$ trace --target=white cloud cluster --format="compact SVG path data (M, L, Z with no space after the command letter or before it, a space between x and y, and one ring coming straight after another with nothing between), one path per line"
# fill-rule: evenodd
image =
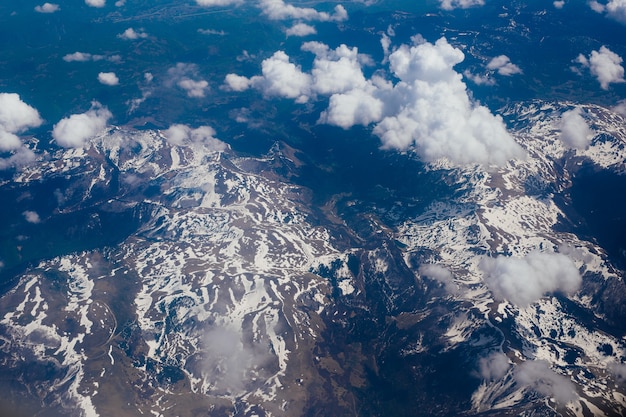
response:
M209 89L209 83L205 80L199 79L197 66L194 64L179 63L174 67L168 69L168 75L169 77L168 84L174 84L185 91L188 97L195 98L200 98L205 97L206 93Z
M611 109L615 112L623 116L624 117L626 117L626 99L624 99L620 101Z
M105 85L114 86L119 84L119 79L115 73L113 72L100 72L98 75L98 81L103 84Z
M92 7L101 8L105 6L106 2L106 0L85 0L85 2L88 6Z
M581 54L577 57L577 62L578 62L590 70L591 74L595 76L600 84L602 89L607 90L610 83L622 83L626 81L624 78L624 67L620 64L624 61L621 57L604 46L603 46L597 51L592 51L588 58Z
M576 393L574 384L570 379L553 371L545 361L533 360L528 360L517 366L515 379L518 384L529 387L540 394L554 398L558 404L563 405L576 400L578 397Z
M356 50L343 45L333 50L318 42L306 42L301 49L315 53L312 72L308 74L295 65L282 50L262 62L262 75L249 78L230 73L225 80L225 87L235 91L242 91L251 87L261 90L265 95L292 98L301 104L318 95L330 96L328 108L321 114L320 122L339 126L346 129L356 125L376 124L372 132L380 138L384 149L413 150L427 163L446 157L450 162L461 165L477 163L503 165L511 158L523 158L526 154L508 133L501 117L495 116L485 107L471 102L461 75L452 68L464 59L464 54L441 37L434 45L416 37L414 46L402 45L388 56L390 70L398 81L395 85L377 74L366 80L362 70L363 63L369 61Z
M64 61L69 62L80 62L97 61L106 60L112 62L119 62L122 58L118 55L109 56L87 53L78 51L70 54L66 54L63 58Z
M148 37L147 33L146 33L142 30L136 31L132 28L128 28L122 33L117 35L118 38L126 40L131 40L144 39Z
M316 29L312 26L304 23L296 23L291 27L286 29L285 32L287 36L295 36L302 37L312 35L317 33Z
M556 0L554 1L553 2L553 6L557 9L562 9L564 7L565 3L565 1L563 0Z
M43 122L37 110L29 105L22 101L19 95L14 93L0 93L0 152L15 151L22 147L22 142L17 135L31 128L40 126Z
M270 97L275 96L296 99L296 101L302 103L308 101L311 91L311 79L310 75L303 73L300 67L291 62L287 54L282 51L278 51L269 58L265 59L262 63L262 75L248 78L232 74L227 75L225 81L227 87L235 91L243 91L251 87L261 90L265 96Z
M511 62L509 57L505 55L501 55L491 59L487 65L487 69L491 70L496 71L501 75L506 76L510 76L516 74L521 74L522 70L516 65Z
M562 114L559 127L561 131L560 138L561 140L567 147L577 149L585 149L589 145L594 133L589 127L581 112L581 108L575 108L575 109L567 111Z
M33 9L37 12L42 13L53 13L60 10L60 6L57 4L47 3L47 2L42 5L38 5Z
M85 142L89 139L95 136L107 126L108 121L112 116L111 112L99 103L95 101L93 101L90 110L84 113L71 115L59 121L53 128L52 135L58 146L79 148L84 146Z
M294 6L290 4L286 4L283 0L261 0L260 5L263 14L274 20L298 19L308 21L339 22L347 20L348 16L347 12L342 5L336 5L334 9L334 13L320 12L312 8L303 8Z
M484 0L439 0L441 8L445 10L452 10L458 8L464 9L477 6L482 6L485 4Z
M626 0L611 0L605 4L600 3L594 0L595 1L589 1L589 6L595 11L599 13L606 13L607 16L621 23L626 24Z
M162 133L169 143L176 146L183 146L191 143L200 144L204 144L214 151L223 151L227 149L227 145L225 143L214 137L216 132L211 126L201 126L195 129L183 124L175 124L170 126L167 130L162 131Z
M507 300L516 305L524 307L538 300L545 295L557 291L572 293L578 290L581 284L582 280L578 270L572 260L563 254L555 253L532 252L522 258L499 256L495 258L484 257L479 265L484 275L484 280L496 299L501 300Z

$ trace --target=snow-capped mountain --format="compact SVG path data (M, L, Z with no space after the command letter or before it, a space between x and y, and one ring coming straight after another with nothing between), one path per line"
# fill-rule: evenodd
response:
M37 213L37 221L14 237L13 285L0 299L0 362L15 375L1 385L42 415L271 416L336 415L379 415L383 409L399 415L622 415L626 409L626 352L623 301L626 291L616 249L602 246L611 239L593 239L593 225L586 225L575 192L578 179L605 172L619 179L626 161L626 125L622 117L604 108L560 103L531 102L508 107L502 113L527 157L497 169L451 167L444 161L428 167L455 192L436 197L416 214L422 198L377 207L346 192L319 204L314 200L312 190L298 183L299 170L307 163L297 150L279 142L262 158L240 156L218 141L171 144L159 131L108 130L81 149L44 153L37 165L21 169L0 191L18 197L13 223L27 210ZM562 136L562 114L575 108L593 133L585 147L572 148ZM38 253L29 242L52 234Z

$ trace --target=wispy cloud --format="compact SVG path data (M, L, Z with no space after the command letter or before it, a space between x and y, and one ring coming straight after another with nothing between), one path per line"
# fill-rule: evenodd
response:
M105 6L106 4L106 0L85 0L85 4L92 7L101 8Z
M341 5L336 5L334 9L333 13L323 12L318 11L312 8L303 8L287 4L282 0L260 0L260 6L264 15L273 20L278 20L295 19L308 21L339 22L347 20L348 16L346 9Z
M534 360L527 360L518 366L515 375L516 382L521 385L529 388L542 395L554 398L558 404L563 405L576 400L578 397L576 393L574 384L570 379L562 375L558 374L550 368L548 363L544 361Z
M174 124L167 129L161 132L170 144L178 146L188 145L193 143L198 144L204 144L214 151L222 151L227 149L227 145L215 137L215 130L209 126L201 126L197 128L192 128L183 124Z
M174 67L170 68L167 73L169 78L167 84L177 86L185 91L188 97L195 98L201 98L205 96L209 89L209 85L207 81L199 78L198 69L195 64L179 63Z
M522 258L510 257L501 255L495 258L486 257L481 260L480 268L483 273L484 280L496 299L501 300L507 300L516 305L523 307L537 301L542 297L550 293L558 291L569 293L577 291L581 284L582 280L578 270L572 260L565 255L558 253L532 252Z

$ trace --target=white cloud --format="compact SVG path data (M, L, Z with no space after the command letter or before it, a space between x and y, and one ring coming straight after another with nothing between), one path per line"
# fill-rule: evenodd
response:
M197 66L194 64L179 63L174 67L170 68L168 71L169 78L168 83L173 84L186 91L188 97L197 98L205 97L206 93L209 89L209 85L207 81L202 79L199 79Z
M39 115L38 111L29 105L22 101L19 95L14 93L0 93L0 151L14 151L18 149L22 146L22 142L16 134L26 131L27 129L40 126L43 122Z
M167 130L162 131L163 136L167 139L170 144L177 146L183 146L192 143L208 145L210 149L216 151L223 151L227 149L227 145L223 142L215 138L215 130L209 126L201 126L195 129L183 124L175 124L170 126Z
M613 111L623 116L624 117L626 117L626 99L619 101L617 105L612 108Z
M262 75L249 78L244 77L233 74L228 74L225 79L227 87L235 91L242 91L248 88L253 87L262 91L265 96L270 97L275 96L296 99L297 102L306 102L309 98L311 86L311 76L302 72L300 67L290 62L289 58L285 52L281 51L277 51L269 58L262 61Z
M458 8L464 9L477 6L482 6L485 4L484 0L439 0L441 8L445 10L452 10Z
M626 0L611 0L605 4L600 3L594 0L595 1L589 1L588 3L591 9L598 13L606 13L607 16L621 23L626 24Z
M605 6L594 0L590 1L588 1L588 4L592 10L598 13L603 13L605 10Z
M219 31L214 29L198 29L198 33L200 33L206 35L215 35L222 36L226 35L226 32L222 30Z
M117 7L121 7L125 5L126 1L127 0L118 0L117 2L116 0L115 6Z
M501 352L495 352L490 355L479 360L479 371L482 378L489 381L497 380L505 376L510 367L510 362L507 356Z
M69 62L80 62L95 61L100 60L105 58L101 55L93 55L89 53L85 53L77 51L73 53L65 55L63 58L64 61Z
M580 107L567 111L562 114L559 128L561 129L560 140L568 147L578 149L584 149L588 147L593 136L593 132L589 127L582 115Z
M490 86L495 85L496 81L494 78L490 77L489 73L482 75L474 74L470 71L466 69L463 73L464 76L475 84L478 85L486 85Z
M524 156L524 152L508 133L501 117L495 116L485 107L471 103L461 76L452 68L464 59L463 53L449 44L443 37L434 44L426 42L410 47L403 45L389 56L391 70L400 81L394 86L385 99L388 115L375 126L374 133L381 138L383 148L403 150L413 149L426 163L445 158L456 164L462 165L476 163L501 165L510 159Z
M225 89L239 92L244 91L248 89L253 85L250 79L246 77L230 73L225 78Z
M557 291L561 291L565 293L572 293L578 290L582 281L580 274L572 260L563 254L553 253L531 252L523 258L516 258L504 256L494 258L484 257L479 265L484 275L484 280L496 299L501 300L505 299L516 305L524 307L538 300L545 295Z
M106 0L85 0L85 3L90 6L92 7L101 8L105 6L106 2Z
M511 63L510 58L505 55L501 55L493 58L487 65L487 69L497 71L499 75L508 76L515 74L521 74L522 72L520 68L516 65Z
M105 85L114 86L119 84L119 79L114 72L100 72L98 75L98 81L103 84Z
M53 13L59 10L60 10L60 6L57 4L47 3L42 4L44 5L39 5L35 7L35 11L39 12L40 13Z
M196 0L196 3L201 6L208 7L224 6L235 5L243 3L243 0Z
M148 37L147 33L146 33L142 30L136 31L132 28L128 28L122 33L117 35L118 38L126 40L131 40L144 39Z
M528 360L517 366L515 377L516 382L533 390L540 394L554 398L561 406L578 399L574 385L570 379L553 371L545 361L533 360Z
M30 223L36 224L41 222L40 216L36 212L32 211L25 211L22 213L26 221Z
M419 274L435 280L442 283L447 292L454 294L458 292L458 288L454 281L452 273L446 268L442 266L435 264L425 264L420 266L419 270Z
M91 106L90 110L84 113L72 115L59 121L53 128L52 135L58 145L64 147L72 147L79 148L83 146L87 140L95 136L106 128L108 121L112 116L111 112L99 103L94 101Z
M7 158L0 158L0 170L4 170L13 167L18 167L26 165L30 163L36 159L36 156L33 151L24 146L22 146L11 152L13 153Z
M553 6L557 9L562 9L564 7L565 3L565 1L563 0L556 0L554 1L553 2Z
M588 58L581 54L577 58L577 62L590 69L591 74L595 76L600 84L602 89L607 90L610 83L621 83L625 82L624 77L624 69L622 65L623 59L615 53L604 46L600 47L599 51L592 51Z
M302 37L312 35L317 33L316 29L312 26L304 23L298 23L287 29L285 32L287 36L295 36Z
M66 54L63 58L64 61L69 62L80 62L97 61L106 60L112 62L119 62L122 58L118 55L114 55L107 57L107 56L88 53L78 51L70 54Z
M377 74L366 80L360 67L369 60L355 49L342 45L334 50L319 42L305 42L302 49L316 54L311 74L303 73L301 68L290 62L289 57L281 50L263 62L262 75L248 78L229 73L225 80L225 87L239 92L254 86L266 95L293 98L303 103L318 95L330 96L328 108L321 114L320 122L336 125L346 129L356 124L365 125L376 123L372 132L380 138L384 149L412 150L428 163L443 158L460 165L477 163L502 165L512 158L523 158L526 154L508 133L501 117L495 116L485 107L471 102L461 75L452 68L464 59L463 52L451 46L443 37L433 45L416 36L414 46L402 45L389 55L390 70L398 81L395 85Z
M331 21L340 22L348 19L348 13L342 5L335 6L333 14L325 12L320 12L312 8L302 8L287 4L282 0L261 0L260 4L263 14L267 15L270 19L274 20L297 19L309 21Z

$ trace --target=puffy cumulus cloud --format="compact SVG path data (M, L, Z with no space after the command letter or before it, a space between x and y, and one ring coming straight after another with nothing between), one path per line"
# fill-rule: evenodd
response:
M168 73L169 79L167 83L169 85L174 85L174 84L185 91L188 97L197 98L205 97L206 93L209 89L209 83L205 80L199 78L197 66L194 64L179 63L174 67L168 69Z
M557 9L562 9L564 7L565 3L565 1L563 0L556 0L554 1L553 2L553 6Z
M141 29L138 31L136 31L132 28L128 28L122 33L117 35L118 38L126 40L131 40L144 39L148 37L147 33Z
M342 5L335 6L334 13L320 12L312 8L302 8L287 4L282 0L261 0L260 5L262 12L272 20L298 19L307 21L340 22L348 19L348 13Z
M41 221L39 214L34 211L24 211L22 214L27 222L31 223L36 224L40 223Z
M386 96L386 106L390 114L382 119L374 128L374 133L380 137L384 148L401 150L412 149L427 163L443 158L460 165L476 163L503 165L511 158L523 158L525 153L509 134L501 117L495 116L485 107L471 102L461 75L452 68L464 59L464 54L449 44L444 37L433 44L426 42L409 47L404 44L389 56L390 67L395 76L400 80Z
M517 306L524 307L538 300L545 295L556 291L560 291L568 294L577 291L581 284L582 280L578 270L570 258L560 253L532 252L522 258L500 256L493 258L486 257L481 260L480 267L484 276L484 280L496 299L502 300L506 299Z
M209 126L201 126L195 129L183 124L173 124L168 129L161 132L171 145L184 146L192 143L199 144L204 144L214 151L223 151L227 149L227 145L223 142L215 138L215 130Z
M610 83L621 83L625 82L624 77L624 69L622 65L623 59L615 53L610 50L607 47L603 46L597 51L592 51L588 58L581 54L577 57L577 62L590 70L591 74L595 76L600 84L602 89L607 90Z
M458 8L466 9L472 7L478 6L482 6L485 4L484 0L439 0L441 8L445 10L452 10Z
M243 0L196 0L196 3L201 6L207 7L228 6L233 5L237 5L243 3Z
M88 6L92 7L101 8L105 6L106 4L106 0L85 0L85 2Z
M511 62L509 57L505 55L502 55L492 58L487 65L487 69L491 70L496 71L501 75L506 76L517 74L521 74L522 70L516 65Z
M108 122L112 115L110 111L99 103L94 101L91 106L90 110L84 113L71 115L59 121L53 128L52 135L58 146L79 148L83 146L87 140L93 137L106 128Z
M291 27L286 29L285 32L287 36L295 36L302 37L312 35L317 33L316 29L312 26L304 23L296 23Z
M510 362L507 356L501 352L495 352L488 356L481 358L478 363L480 376L485 380L490 381L496 380L504 377L510 368Z
M626 0L610 0L608 3L604 4L594 0L595 1L589 1L588 3L591 8L598 13L606 13L607 16L621 23L626 24Z
M34 8L35 11L41 13L53 13L60 10L60 6L57 4L47 3L42 4L44 5L39 5Z
M119 79L114 72L100 72L98 75L98 81L103 84L105 85L114 86L119 84Z
M581 112L581 108L575 108L575 109L567 111L562 114L559 126L561 131L560 136L561 141L569 148L584 149L589 145L594 133L589 127Z
M425 264L420 266L419 270L419 274L435 280L442 283L447 292L452 293L457 293L457 287L455 283L453 278L453 274L446 268L442 266L435 264Z
M545 361L533 360L528 360L517 366L515 377L516 382L533 390L542 395L554 398L561 406L578 399L573 382L568 378L553 371Z
M318 95L330 96L328 108L321 114L320 122L339 126L346 129L356 125L374 124L373 133L379 137L384 149L412 150L427 163L446 157L452 163L460 165L477 163L503 165L510 159L524 157L525 153L509 134L501 117L495 116L485 107L471 102L461 75L452 68L464 59L464 53L451 46L444 37L432 44L415 37L413 46L402 45L388 56L390 70L398 81L394 84L379 75L366 79L361 68L369 60L356 49L342 45L333 50L318 42L305 43L302 49L316 54L310 74L302 72L301 68L290 62L289 58L282 50L262 62L262 76L244 77L229 73L225 80L225 88L240 92L252 87L262 90L265 95L293 98L302 103Z
M225 81L228 88L237 91L242 91L248 88L253 87L262 91L265 96L270 97L275 96L295 99L298 102L302 103L308 101L311 87L311 76L302 72L301 68L290 61L289 57L284 51L277 51L273 55L262 62L262 75L248 78L231 74L227 75Z
M24 132L28 129L40 126L43 122L37 110L29 105L22 101L19 95L14 93L0 93L0 152L13 151L17 150L22 146L22 142L17 134Z

